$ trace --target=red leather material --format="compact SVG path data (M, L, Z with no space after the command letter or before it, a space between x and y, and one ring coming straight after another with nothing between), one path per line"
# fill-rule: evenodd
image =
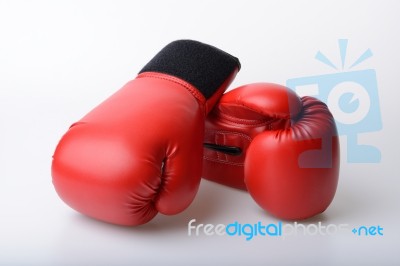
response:
M299 98L293 91L278 85L265 83L247 85L226 93L221 99L219 103L207 118L205 142L228 146L234 146L242 148L243 152L240 156L227 155L223 153L205 148L203 171L203 177L236 188L247 189L256 202L264 209L270 213L282 219L306 219L324 211L332 201L336 191L339 173L339 144L335 122L326 105L315 98L309 97Z
M251 120L275 120L289 119L297 116L301 109L302 108L300 99L294 92L281 85L269 83L255 83L242 86L227 93L220 99L219 103L216 107L221 114L248 121L249 124Z
M223 96L213 110L208 116L206 122L206 129L204 142L218 145L227 146L240 147L242 151L241 155L231 155L206 148L204 150L203 177L209 180L235 188L246 190L246 186L244 182L244 163L246 156L247 150L252 140L263 131L290 126L290 116L296 116L301 110L301 103L297 95L292 91L280 85L267 83L255 83L253 84L245 85L228 92Z
M205 116L208 102L193 86L178 78L158 73L145 72L139 75L73 125L62 138L54 153L52 167L53 183L58 194L69 206L82 213L100 220L121 225L138 225L148 222L159 212L170 215L183 211L193 200L198 189L201 175ZM219 89L219 94L223 93L236 74L237 69Z
M279 218L293 220L309 218L324 211L330 204L334 197L337 187L339 172L339 143L334 120L325 104L312 97L302 97L304 111L300 118L290 128L283 130L266 131L256 137L253 141L246 157L245 180L248 190L253 198L261 207Z

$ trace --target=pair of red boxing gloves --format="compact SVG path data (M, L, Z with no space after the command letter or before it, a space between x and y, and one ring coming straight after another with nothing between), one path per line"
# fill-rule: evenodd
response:
M307 97L300 98L291 90L275 84L261 83L246 85L223 94L241 68L238 59L212 46L191 40L180 40L168 44L141 70L138 76L70 127L57 146L52 160L52 174L54 187L63 201L79 212L102 221L123 225L139 225L150 221L158 212L168 215L176 214L187 208L195 197L202 177L222 184L241 189L247 189L256 202L265 210L281 219L304 219L323 212L333 199L337 187L339 167L339 144L334 120L326 105L315 98Z

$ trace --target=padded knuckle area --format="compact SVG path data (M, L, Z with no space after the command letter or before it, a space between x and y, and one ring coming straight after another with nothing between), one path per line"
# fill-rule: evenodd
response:
M257 120L269 118L290 119L295 117L302 111L302 102L295 92L284 86L271 83L253 83L255 84L244 85L225 94L220 101L219 107L220 112L229 114L230 113L239 118L246 119L255 119Z

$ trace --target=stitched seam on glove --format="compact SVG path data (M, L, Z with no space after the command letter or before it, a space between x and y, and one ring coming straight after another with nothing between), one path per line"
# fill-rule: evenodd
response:
M137 78L142 78L146 77L151 78L155 78L170 81L182 86L183 87L191 93L200 103L200 104L205 105L206 101L206 100L202 94L194 87L190 84L180 79L179 78L164 74L155 72L145 72L138 75Z

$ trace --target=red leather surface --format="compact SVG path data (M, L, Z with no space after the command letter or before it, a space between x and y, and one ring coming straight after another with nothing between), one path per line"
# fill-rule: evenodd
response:
M339 143L334 119L325 104L314 98L308 97L298 98L294 92L282 86L266 83L247 85L226 93L221 99L219 104L207 118L205 142L222 145L242 147L243 151L242 156L232 156L205 148L203 171L203 177L226 185L247 190L259 205L270 213L282 219L305 219L322 212L328 207L333 198L337 187L339 172Z
M244 182L244 161L246 157L247 150L251 142L257 135L266 130L290 126L290 117L295 116L300 112L301 108L300 100L294 92L276 84L264 83L256 83L242 86L226 93L208 116L206 122L205 143L209 143L227 146L240 147L243 152L240 156L231 155L205 148L204 151L203 178L222 184L236 188L246 190L246 186Z
M100 220L121 225L136 225L148 222L159 212L170 215L183 211L192 201L198 189L202 168L202 146L204 134L204 123L206 111L206 102L203 96L193 87L182 80L163 74L146 72L139 75L73 125L61 139L54 153L52 167L53 183L58 194L69 206L82 213ZM219 94L223 93L236 74L236 70L221 87Z
M261 207L279 218L295 220L308 218L325 211L333 199L336 191L339 173L339 143L333 118L324 104L315 98L309 97L302 97L303 112L300 118L289 129L263 132L254 139L248 151L245 164L245 181L249 192L253 198Z

